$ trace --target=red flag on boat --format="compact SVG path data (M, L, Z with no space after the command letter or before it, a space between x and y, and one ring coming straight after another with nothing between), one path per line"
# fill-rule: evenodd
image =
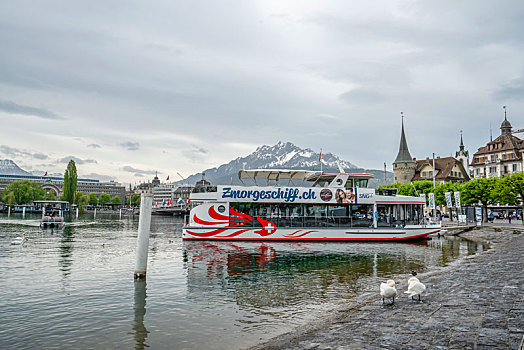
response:
M44 177L47 176L48 172L47 174L47 170L44 175Z
M166 180L167 181L169 181L169 174Z
M319 157L319 163L321 163L321 158L322 150L320 150Z

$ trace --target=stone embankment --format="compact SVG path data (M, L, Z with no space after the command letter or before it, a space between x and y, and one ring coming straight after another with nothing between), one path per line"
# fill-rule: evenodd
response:
M455 262L443 269L428 272L417 276L428 288L421 302L409 300L403 292L407 289L407 275L402 283L398 283L399 297L394 305L383 305L378 293L364 295L329 320L297 330L256 346L251 349L423 349L522 349L524 327L524 231L517 227L492 227L470 231L460 235L468 239L488 241L492 249Z

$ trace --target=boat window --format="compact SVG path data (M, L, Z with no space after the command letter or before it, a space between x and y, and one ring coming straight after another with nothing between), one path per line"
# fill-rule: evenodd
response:
M393 222L393 211L394 207L391 205L377 205L377 226L380 227L390 227L395 226Z
M368 184L368 179L355 179L355 187L366 188L367 188Z
M373 224L373 205L351 205L350 208L351 226L356 227L371 227Z
M355 187L354 186L354 184L353 179L348 179L345 186L346 189L351 188Z

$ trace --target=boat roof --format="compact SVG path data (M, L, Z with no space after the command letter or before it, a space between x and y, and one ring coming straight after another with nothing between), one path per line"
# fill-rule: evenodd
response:
M268 181L272 180L277 181L284 179L295 180L305 180L317 173L317 171L303 170L274 169L252 169L250 170L240 170L238 174L239 179L264 179Z
M308 181L315 181L319 179L330 181L334 179L336 177L340 175L347 175L349 179L350 178L367 179L372 178L375 176L373 174L363 173L316 173L307 178Z
M66 201L54 200L36 200L32 202L34 203L37 204L43 203L46 204L68 204L70 203Z

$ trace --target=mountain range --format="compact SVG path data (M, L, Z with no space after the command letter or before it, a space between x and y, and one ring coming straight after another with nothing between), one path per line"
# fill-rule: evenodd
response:
M32 175L32 174L20 168L16 163L11 160L7 159L3 160L0 160L0 174L5 175Z
M359 167L347 161L341 159L337 156L331 153L324 153L320 154L308 148L303 149L290 142L279 142L273 146L264 145L259 147L252 153L244 157L239 157L226 164L210 169L204 170L206 180L213 184L221 185L232 184L242 184L238 179L238 171L244 169L302 169L307 170L320 171L319 156L323 164L321 169L325 172L338 172L339 164L346 172L353 173L369 173L376 176L370 181L370 187L377 187L384 184L384 170L364 169ZM188 183L193 184L202 179L202 173L197 173L188 177L183 181L179 181L179 183ZM386 171L386 179L387 183L393 183L393 173ZM248 184L244 179L244 184Z

